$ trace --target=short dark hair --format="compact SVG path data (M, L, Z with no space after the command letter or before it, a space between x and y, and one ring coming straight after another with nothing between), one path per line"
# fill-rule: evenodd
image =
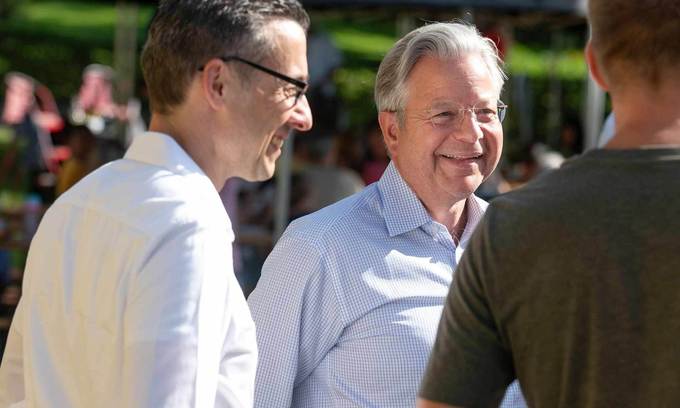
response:
M680 46L678 42L680 38L680 1L673 0L589 0L588 11L593 49L605 72L617 80L625 80L633 75L654 85L658 85L662 72L670 68L677 70L680 65Z
M297 22L306 31L309 26L309 17L297 0L161 0L149 27L147 40L141 56L141 65L148 92L152 111L167 115L173 107L182 103L190 80L200 67L211 58L226 55L237 54L241 57L258 60L263 58L272 52L274 45L262 28L270 21L278 19L287 19Z

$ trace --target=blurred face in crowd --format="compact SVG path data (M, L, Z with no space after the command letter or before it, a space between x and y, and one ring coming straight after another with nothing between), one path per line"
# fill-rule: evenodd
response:
M95 110L102 101L108 102L110 98L111 86L109 80L102 75L94 72L85 75L78 94L78 103L85 111Z
M497 110L499 99L499 86L494 82L486 65L480 56L472 54L457 59L443 60L426 56L417 63L411 72L407 82L408 96L400 124L397 117L399 113L385 113L391 116L393 138L386 135L385 140L392 157L401 175L428 208L435 203L454 203L466 198L474 192L484 179L492 173L500 158L503 133Z
M235 114L240 125L240 149L242 153L243 177L248 180L264 180L272 177L275 169L275 163L281 154L282 147L291 130L306 131L312 127L312 115L305 95L296 100L298 88L294 85L265 72L246 65L243 67L251 78L242 88L233 102ZM260 64L284 75L304 82L308 76L306 53L306 34L299 24L290 20L280 19L271 21L266 27L275 44L275 49L272 57L265 60ZM236 60L229 64L243 64Z
M4 106L2 115L2 119L5 123L12 124L20 123L25 117L31 109L34 103L34 85L28 80L19 76L11 76L6 79L6 90Z

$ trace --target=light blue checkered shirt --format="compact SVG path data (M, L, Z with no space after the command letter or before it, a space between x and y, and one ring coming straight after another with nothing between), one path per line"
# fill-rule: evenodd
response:
M264 408L290 407L413 407L419 386L434 340L453 271L463 252L465 246L488 204L474 195L467 202L468 221L460 245L456 246L446 227L434 221L391 163L380 181L367 187L361 192L292 223L286 231L266 261L257 287L248 300L257 330L259 361L256 380L255 407ZM515 387L505 399L515 398L519 390ZM503 407L525 407L521 400Z

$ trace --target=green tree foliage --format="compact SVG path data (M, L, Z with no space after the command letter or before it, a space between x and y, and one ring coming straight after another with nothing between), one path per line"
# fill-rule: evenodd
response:
M113 64L113 45L116 20L116 11L113 2L66 1L46 0L39 1L35 0L31 2L22 1L17 5L11 18L0 21L0 76L9 71L20 71L29 74L48 86L53 92L58 100L65 103L78 88L83 68L91 63ZM153 12L153 6L140 7L140 12L138 24L139 38L144 38L145 29ZM0 0L2 2L16 0Z

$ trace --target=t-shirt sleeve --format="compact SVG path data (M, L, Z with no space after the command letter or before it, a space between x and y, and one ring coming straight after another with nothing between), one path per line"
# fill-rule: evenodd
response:
M434 347L419 392L420 397L433 401L468 407L498 406L508 385L515 377L514 370L509 352L501 340L491 308L485 282L489 275L497 272L498 265L494 262L486 217L477 228L454 275L454 279L447 298Z

